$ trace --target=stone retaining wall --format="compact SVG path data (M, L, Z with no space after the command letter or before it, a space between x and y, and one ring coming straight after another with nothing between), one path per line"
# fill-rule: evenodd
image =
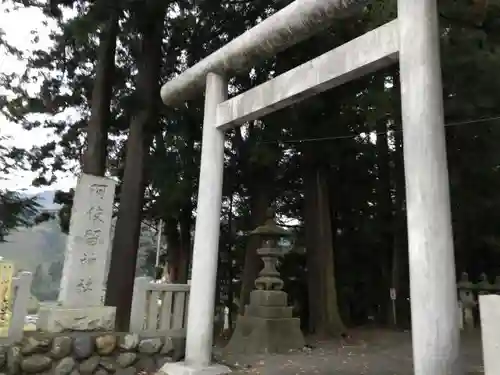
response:
M12 345L0 347L0 372L8 375L27 374L84 375L96 374L103 375L114 373L118 375L131 375L143 372L148 373L153 373L167 362L180 361L184 355L185 343L183 338L163 338L155 337L141 338L138 334L108 333L93 334L85 333L49 335L40 333L25 338L20 342Z

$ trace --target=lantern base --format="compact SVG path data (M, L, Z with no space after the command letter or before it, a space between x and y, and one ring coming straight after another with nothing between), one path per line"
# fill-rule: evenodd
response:
M245 315L239 316L235 330L229 343L224 350L228 354L284 353L303 348L305 344L304 338L300 328L300 319L292 317L292 307L287 306L287 294L282 291L276 291L256 290L251 293L250 300L250 304L246 306Z
M305 344L304 338L300 329L300 319L296 318L287 318L275 319L246 316L240 316L237 322L236 328L229 343L224 350L228 354L251 354L264 353L268 354L279 353L286 353L292 350L302 349Z

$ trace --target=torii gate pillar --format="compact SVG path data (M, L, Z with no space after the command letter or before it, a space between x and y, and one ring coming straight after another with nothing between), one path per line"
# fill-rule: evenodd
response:
M404 147L404 155L409 253L412 338L415 375L459 375L463 373L459 358L459 348L460 344L454 252L452 230L448 172L446 152L440 56L440 43L437 6L437 0L398 0L398 14L400 45L399 53Z

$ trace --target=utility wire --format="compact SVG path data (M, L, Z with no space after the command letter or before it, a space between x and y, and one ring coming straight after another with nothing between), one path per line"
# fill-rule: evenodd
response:
M360 134L352 135L337 136L316 138L297 139L285 140L271 140L260 142L263 143L296 143L309 142L322 141L344 139L349 139L359 137L363 134L361 132ZM453 122L445 124L444 126L448 127L464 125L478 123L493 122L492 121L500 120L500 115L493 117L476 119L457 122ZM141 220L141 223L154 230L159 233L159 228L146 222ZM388 132L365 132L366 136L373 134L380 135L384 135ZM391 129L390 132L402 132L402 129ZM116 209L118 206L116 203L115 205Z
M314 138L294 139L286 140L288 139L272 140L267 140L260 143L297 143L310 142L323 141L344 139L348 139L357 138L363 135L369 136L373 134L376 135L384 135L388 133L386 132L372 132L369 131L353 135L346 135ZM500 116L494 116L496 117L482 118L458 122L454 122L448 123L443 126L450 127L470 124L490 122L500 120ZM402 132L404 129L391 129L387 131L390 132Z

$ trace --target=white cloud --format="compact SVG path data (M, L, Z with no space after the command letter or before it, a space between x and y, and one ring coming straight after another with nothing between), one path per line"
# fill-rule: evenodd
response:
M36 49L45 49L52 45L48 35L54 27L54 23L49 22L39 9L22 9L8 11L12 7L0 2L0 27L5 32L7 41L14 46L28 53ZM35 146L40 146L55 138L52 131L45 129L24 130L20 124L10 122L4 117L0 115L0 134L11 137L7 144L28 150ZM37 192L48 187L36 188L31 185L32 180L37 176L34 172L18 171L7 176L7 180L0 180L0 188L16 190L25 189L30 192ZM6 55L5 51L0 50L0 72L5 73L12 73L23 74L26 64L11 56ZM76 180L74 176L59 173L57 182L51 189L61 189L66 190L75 185ZM37 44L32 43L34 36L31 30L36 30L39 39ZM36 86L31 89L36 92ZM42 23L48 22L47 27Z

